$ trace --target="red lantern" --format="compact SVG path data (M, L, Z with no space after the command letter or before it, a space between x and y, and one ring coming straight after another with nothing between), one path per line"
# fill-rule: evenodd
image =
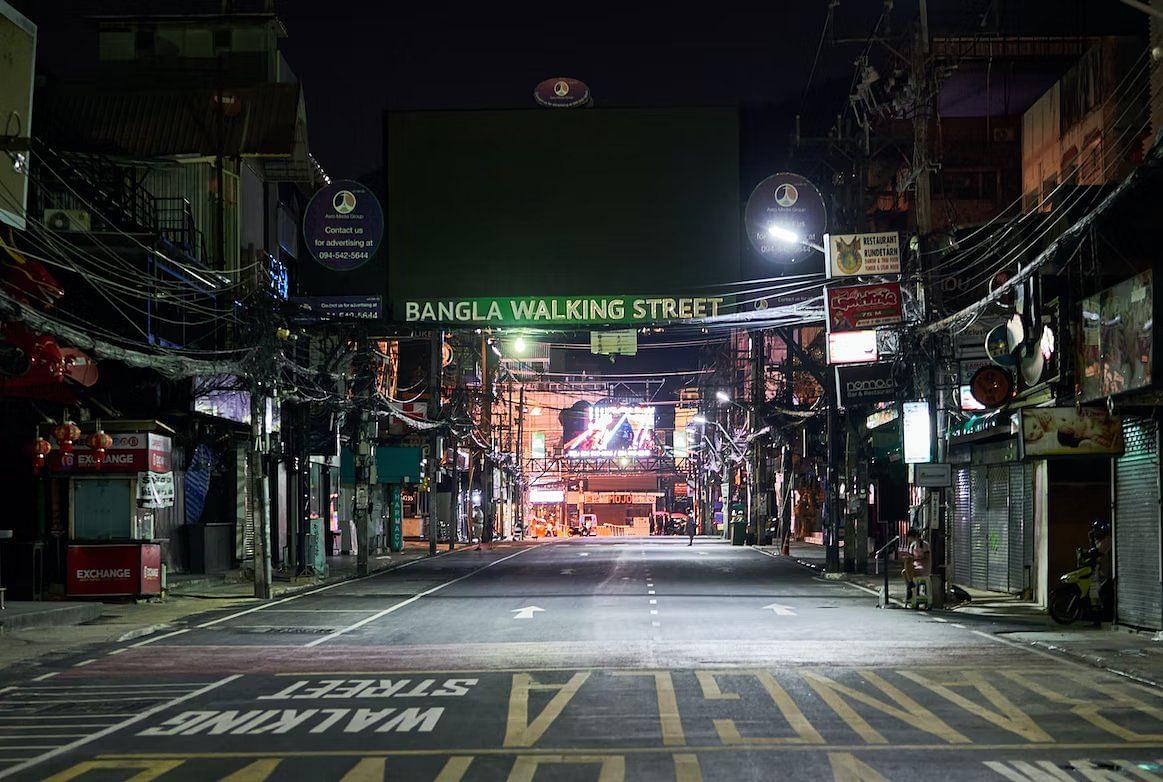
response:
M73 452L73 443L79 438L81 433L79 427L70 421L65 421L54 428L52 434L56 439L62 454L67 454Z
M95 469L100 469L105 457L106 450L113 445L113 438L102 430L99 429L88 437L86 442L90 449Z
M52 446L50 442L42 437L38 437L33 444L33 454L34 462L33 466L34 474L39 475L45 461L47 454L51 452Z

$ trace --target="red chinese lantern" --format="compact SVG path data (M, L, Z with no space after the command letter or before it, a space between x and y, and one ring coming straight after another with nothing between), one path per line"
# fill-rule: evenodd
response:
M42 437L38 437L33 444L33 455L34 461L33 468L35 476L39 474L45 462L45 457L52 451L52 446L50 442Z
M73 443L79 438L81 433L79 427L71 421L65 421L55 427L52 432L53 436L57 441L62 454L72 453L73 449Z
M105 457L106 450L113 445L113 441L112 437L102 430L99 429L87 438L86 443L90 449L91 455L95 469L100 469Z

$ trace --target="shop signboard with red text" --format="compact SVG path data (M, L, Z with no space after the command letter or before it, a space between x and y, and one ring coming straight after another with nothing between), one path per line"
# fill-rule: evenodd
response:
M161 563L160 544L129 544L68 545L66 589L69 596L86 596L90 597L156 595L161 593Z
M901 323L903 319L902 292L899 282L879 283L826 288L828 330L832 332L860 330Z
M169 472L171 468L171 437L162 434L141 432L111 434L113 443L106 451L100 465L96 462L88 445L81 441L75 442L71 453L64 453L54 442L54 448L45 459L50 470L56 472L97 472L110 473Z

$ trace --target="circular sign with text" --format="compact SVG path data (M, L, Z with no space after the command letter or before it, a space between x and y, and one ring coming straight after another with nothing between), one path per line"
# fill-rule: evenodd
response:
M997 366L987 365L979 368L970 379L969 390L972 397L980 404L987 408L996 408L1008 400L1013 392L1013 380L1011 375L1007 370Z
M350 271L362 266L374 255L383 237L384 227L383 213L378 199L368 187L356 181L336 181L318 190L310 200L304 213L303 234L307 249L319 264L334 271Z
M582 81L566 77L558 77L544 80L534 89L534 98L539 105L550 108L572 108L590 105L590 92L588 86Z
M822 268L823 256L810 245L822 245L823 235L827 228L827 215L823 197L815 186L802 176L792 173L778 173L766 178L754 189L746 204L744 221L749 240L754 249L767 260L785 264L799 263L813 257Z

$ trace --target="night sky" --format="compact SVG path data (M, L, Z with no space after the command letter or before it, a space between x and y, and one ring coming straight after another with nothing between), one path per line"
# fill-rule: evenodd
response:
M588 83L598 106L728 105L772 106L791 117L798 108L827 11L828 0L740 4L716 3L687 14L672 4L470 4L382 2L335 3L324 0L276 0L276 8L288 31L284 52L305 87L313 151L332 176L351 177L365 174L381 165L381 119L384 109L533 108L531 93L538 81L553 76L574 76ZM952 28L966 34L985 25L1027 34L1144 33L1146 16L1113 0L930 0L933 34ZM85 14L123 12L177 13L220 9L219 0L9 0L41 26L41 68L50 72L76 74L85 64ZM835 10L835 24L823 48L805 111L827 124L843 105L853 73L852 64L883 8L881 0L843 0ZM903 33L916 17L917 0L897 0L891 17L894 33ZM262 0L234 0L236 7L247 8Z

